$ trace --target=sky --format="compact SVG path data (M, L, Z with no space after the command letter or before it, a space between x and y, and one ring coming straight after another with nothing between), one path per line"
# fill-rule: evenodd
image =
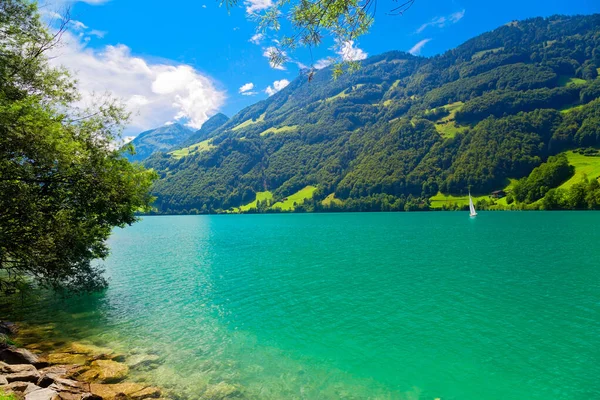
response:
M51 53L53 64L66 66L78 80L83 105L97 102L106 93L119 97L133 114L125 134L133 136L145 130L176 122L198 129L212 115L221 112L230 117L245 107L267 98L282 89L299 75L300 68L308 65L325 66L329 58L358 60L388 51L399 50L426 57L442 53L477 35L512 21L540 16L600 13L600 0L559 1L555 0L507 0L500 2L473 0L417 0L411 8L401 16L389 15L389 11L398 3L388 0L378 1L374 24L369 33L355 42L337 43L327 36L320 47L310 50L300 49L289 55L291 61L279 66L270 65L267 55L269 50L286 31L257 34L256 14L268 9L273 0L243 0L229 11L213 0L45 0L39 4L42 16L51 26L59 21L57 14L69 7L71 20L60 46Z

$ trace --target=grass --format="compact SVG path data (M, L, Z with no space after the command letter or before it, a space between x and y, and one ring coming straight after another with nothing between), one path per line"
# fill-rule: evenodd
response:
M461 196L447 195L438 192L436 195L430 198L430 202L431 208L441 208L445 205L450 206L456 204L460 206L467 206L469 202L468 195ZM488 193L484 195L476 196L472 195L475 205L478 201L483 200L487 201L491 200ZM507 205L506 201L506 197L499 199L493 199L497 204L506 207ZM514 179L510 179L509 183L503 190L506 192L511 190L513 185L516 180Z
M466 127L456 125L455 121L449 122L440 124L436 123L435 126L436 129L441 136L445 138L450 138L454 137L457 133L465 131L468 128Z
M237 125L230 130L235 131L256 123L264 121L265 115L267 113L262 113L259 118L255 120L253 119L249 119Z
M252 202L242 206L233 210L233 212L246 212L250 210L250 209L257 208L257 205L258 201L271 200L273 199L273 195L270 191L266 191L264 192L258 192L257 191L255 200Z
M578 110L584 107L586 105L577 105L573 106L568 106L560 110L561 113L568 113L572 112L576 110Z
M465 131L467 127L460 126L456 124L455 119L455 114L463 107L464 103L459 101L454 103L448 104L442 107L449 112L449 114L435 122L436 129L441 136L445 138L450 138L454 137L457 133Z
M335 193L331 193L322 201L322 205L327 206L332 205L330 204L342 205L343 203L343 201L335 197Z
M504 47L499 47L497 48L484 50L477 52L472 56L472 60L478 59L482 57L486 54L491 53L495 53L504 49Z
M558 85L561 86L575 86L582 85L586 84L586 80L578 78L561 75L560 77L559 75Z
M11 393L12 394L8 394L3 390L5 389L0 388L0 400L18 400L18 397L15 395Z
M280 209L284 211L293 211L295 208L294 203L299 204L303 203L307 199L312 198L313 194L317 187L309 185L297 192L291 195L285 199L280 201L273 204L271 208L275 209L276 208Z
M260 136L264 136L268 134L276 134L280 133L291 132L297 130L298 125L294 125L290 126L284 126L276 128L277 127L272 127L260 133Z
M343 90L343 91L334 96L328 98L324 101L327 102L332 101L338 98L344 98L348 96L348 92L356 90L365 85L363 84L355 84L357 85L353 85L351 88Z
M575 174L569 180L562 184L559 188L564 189L569 189L572 185L581 181L585 174L589 178L596 178L600 177L600 157L587 156L569 151L566 153L569 163L575 167Z
M210 139L195 144L191 146L170 152L169 153L173 158L178 159L187 156L191 154L210 150L217 147L211 144L211 139Z

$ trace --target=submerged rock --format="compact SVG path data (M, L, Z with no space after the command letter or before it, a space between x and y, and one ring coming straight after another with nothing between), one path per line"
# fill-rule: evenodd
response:
M158 355L150 354L137 354L127 358L126 363L130 368L135 369L150 369L155 368L161 364L161 359Z
M161 394L160 388L149 387L136 383L127 383L109 384L96 384L92 383L90 389L93 394L100 396L105 400L114 400L120 398L140 400L150 398L159 398Z
M237 386L225 383L224 381L219 383L208 387L204 394L202 395L201 399L206 400L222 400L229 399L237 397L241 394L239 389Z
M129 367L124 364L110 360L97 360L91 363L90 369L79 376L80 379L87 382L113 383L123 380L129 372Z
M78 342L74 342L64 349L63 352L68 353L83 354L95 358L111 358L115 352L111 349L101 347L89 344L86 344Z
M82 354L65 353L61 352L62 353L52 353L48 355L48 362L51 364L66 364L81 365L85 365L88 360L86 356Z

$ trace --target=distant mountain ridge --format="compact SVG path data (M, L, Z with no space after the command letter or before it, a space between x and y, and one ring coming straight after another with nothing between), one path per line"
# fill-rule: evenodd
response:
M464 194L470 189L476 195L506 188L510 180L527 176L550 157L566 150L600 145L600 78L600 15L584 16L555 16L514 22L476 37L441 55L430 58L417 57L401 52L390 52L362 60L360 70L333 81L330 68L318 71L310 82L302 75L276 94L244 109L212 131L185 142L186 148L176 153L155 153L144 163L159 172L161 179L153 186L158 211L167 213L192 212L279 211L428 209L433 198L440 193L447 196Z
M155 152L166 151L179 144L186 139L195 133L194 131L178 123L174 123L140 133L137 137L133 139L131 143L135 149L135 154L127 156L130 161L143 161Z

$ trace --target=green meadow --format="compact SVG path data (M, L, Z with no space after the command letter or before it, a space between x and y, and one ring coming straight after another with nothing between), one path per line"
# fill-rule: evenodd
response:
M272 205L271 209L279 209L283 211L293 211L295 208L295 204L299 204L303 203L307 199L312 198L313 194L317 187L309 185L295 193L280 201L279 201Z
M450 138L454 137L457 133L462 132L468 128L462 126L456 125L455 118L456 112L460 110L463 107L464 103L459 101L454 103L448 104L442 107L450 114L435 122L435 127L438 132L442 137L446 138Z
M183 157L194 153L206 151L210 150L217 147L211 144L211 139L210 139L195 144L191 146L173 151L168 153L175 159L179 159Z
M273 127L269 128L264 131L260 133L260 136L264 136L270 134L276 134L290 132L297 130L298 125L290 125L292 126Z
M575 167L575 173L569 180L562 184L559 188L564 189L569 189L572 185L581 181L584 176L591 178L600 178L600 156L587 156L571 151L566 152L569 163Z

